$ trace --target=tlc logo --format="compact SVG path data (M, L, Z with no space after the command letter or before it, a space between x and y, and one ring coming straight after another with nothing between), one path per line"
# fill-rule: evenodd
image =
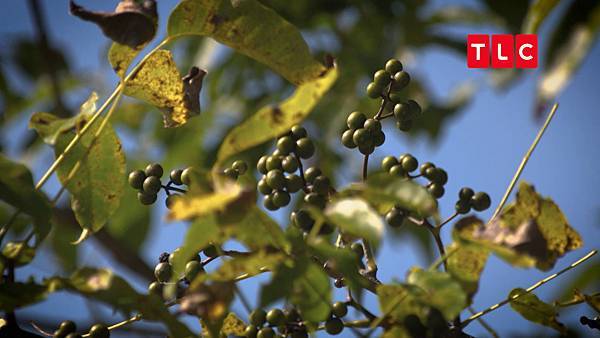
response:
M469 34L467 38L467 66L470 68L486 68L490 67L490 58L492 68L530 68L537 68L538 64L538 44L537 35L533 34L519 34L515 36L508 34L491 35L491 45L489 35L483 34Z

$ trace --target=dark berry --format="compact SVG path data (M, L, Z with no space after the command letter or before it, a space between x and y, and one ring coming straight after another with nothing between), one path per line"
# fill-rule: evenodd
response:
M277 169L282 169L282 161L283 157L276 155L272 155L274 156L269 156L266 160L266 168L269 172L270 171Z
M61 324L59 325L59 329L62 333L67 334L71 333L76 331L76 325L73 321L68 320L61 322Z
M293 323L301 321L301 317L299 313L295 308L291 308L284 311L286 323Z
M287 206L289 203L291 198L289 193L281 190L282 191L275 191L272 195L273 204L279 208Z
M385 65L385 69L388 73L393 74L398 73L396 72L402 71L403 67L402 63L399 60L395 59L391 59L387 61Z
M144 205L149 205L153 204L156 200L157 199L157 195L155 194L151 194L143 192L138 192L137 195L138 200Z
M427 329L422 323L418 316L414 314L410 314L404 318L403 322L406 329L411 337L427 337Z
M175 169L171 171L169 176L171 181L172 182L176 185L180 185L183 184L181 178L183 171L182 169Z
M311 230L315 222L313 218L310 215L308 211L301 209L292 213L291 216L292 222L297 226L307 232Z
M283 325L285 321L285 316L282 310L278 309L272 309L267 313L266 318L267 322L272 325L275 326Z
M396 127L401 131L407 132L411 129L413 124L411 120L401 120L396 122Z
M293 138L290 136L285 136L278 139L276 146L277 148L281 153L282 154L286 155L294 151L296 145Z
M239 174L242 175L247 171L248 167L248 166L246 162L241 160L238 160L233 163L231 168L232 168L238 171Z
M353 139L354 129L347 129L342 135L341 141L342 139L342 144L346 147L352 149L357 147L357 145L355 144Z
M321 175L321 173L322 173L320 169L316 167L311 167L307 169L306 170L304 174L305 178L308 183L313 183L315 178Z
M294 125L290 130L292 134L295 139L296 140L307 137L307 132L305 128L301 126L297 125Z
M168 263L160 263L156 265L154 272L154 274L156 278L159 282L167 282L170 280L172 272L171 265Z
M408 100L407 102L409 115L412 119L413 118L421 114L422 110L422 109L418 103L416 101L412 100Z
M271 170L267 173L266 177L266 181L271 188L274 189L280 190L284 188L285 186L286 180L285 182L285 177L282 171L278 169L274 169L276 170Z
M273 329L270 327L263 327L258 331L257 338L273 338L275 337L275 333Z
M387 156L383 158L381 164L381 168L388 173L393 166L398 164L398 160L393 156Z
M81 335L77 333L73 332L74 333L71 333L65 336L65 338L82 338L82 335Z
M407 104L403 103L397 103L394 107L393 113L394 113L395 118L399 121L409 120L408 119L408 108Z
M282 169L288 173L292 173L296 172L299 166L299 163L295 156L291 155L287 155L282 161Z
M353 134L353 142L359 146L370 146L372 143L371 133L367 130L363 128L358 128L360 129L355 130Z
M334 281L334 286L339 289L339 288L343 288L345 285L344 279L342 278L336 278Z
M435 168L435 165L433 163L429 162L424 162L426 163L421 164L420 169L420 173L421 175L425 175L426 171L430 168Z
M382 145L385 141L385 136L384 132L380 130L372 134L372 139L373 145L377 147Z
M203 249L203 254L207 257L213 258L219 256L219 251L215 245L210 245Z
M272 194L268 194L270 195L265 195L263 199L263 204L266 209L273 211L277 210L278 208L274 203L273 201Z
M159 178L161 178L163 174L163 169L161 165L157 163L153 163L155 164L148 164L150 165L146 166L145 171L146 176L153 176Z
M250 323L256 326L262 326L266 321L266 317L267 315L265 311L261 309L255 309L250 313L249 318Z
M350 114L347 119L347 124L348 128L354 130L363 127L366 120L366 116L363 113L356 111Z
M432 182L439 182L441 178L441 173L438 168L434 167L431 167L426 170L425 169L424 175L426 178Z
M296 142L296 149L297 153L300 158L307 159L313 156L315 151L315 148L313 143L310 139L306 138L302 138L297 141Z
M312 191L322 195L326 195L329 191L330 186L330 182L328 178L326 176L320 175L314 179L312 187Z
M236 169L232 168L226 168L223 172L223 174L227 177L232 180L237 180L239 173Z
M455 205L455 211L460 214L467 214L470 210L471 209L470 200L464 200L460 199L462 200L457 201Z
M257 334L258 330L255 325L247 325L244 332L244 337L249 338L257 338Z
M330 319L326 321L325 326L326 332L332 335L336 335L341 333L344 329L344 325L342 321L338 318L330 318Z
M458 195L460 200L469 201L473 197L475 193L474 193L473 189L467 187L463 187L459 192L459 194Z
M310 193L305 195L304 200L306 203L314 206L321 209L325 208L326 202L325 198L323 196L316 193Z
M96 325L92 326L89 332L89 337L94 338L109 338L110 336L110 332L106 326L102 324L94 324Z
M472 198L471 199L472 206L474 210L479 211L483 211L489 208L491 204L491 200L488 194L484 192L479 192L475 194L474 194Z
M372 144L363 144L358 147L360 153L364 155L369 155L373 153L375 149L375 145L371 143Z
M339 318L343 318L347 313L348 312L347 305L343 302L335 302L332 306L332 314L337 317Z
M257 189L261 194L266 195L271 193L272 191L272 189L268 184L265 177L263 176L264 177L260 179L257 184Z
M156 194L160 191L161 187L161 183L160 179L155 176L149 176L144 180L143 184L142 189L144 193L151 194Z
M146 178L144 171L140 170L135 170L130 173L128 177L128 182L131 187L135 189L142 189L143 183Z
M367 119L364 124L364 128L370 132L373 133L377 132L382 130L381 122L377 120L373 119Z
M262 174L266 174L268 171L266 164L268 157L269 156L263 156L258 160L257 165L257 171Z
M391 91L388 96L390 101L390 103L395 104L402 102L404 96L401 92L397 91ZM391 109L387 110L390 111L391 111ZM392 88L394 87L392 84Z
M165 206L169 209L171 209L173 206L175 202L180 196L181 195L169 195L165 200Z
M385 216L385 219L388 224L392 227L396 228L401 227L404 221L405 215L404 211L399 208L395 207L394 207L388 211Z
M442 184L436 183L430 183L427 185L427 189L431 194L433 196L436 198L440 198L444 195L445 191L445 190Z
M294 193L298 191L303 188L303 183L301 177L297 175L293 174L286 177L286 181L285 186L288 192L290 193Z
M170 254L167 252L162 252L159 256L158 261L161 262L168 262Z
M405 154L402 158L401 160L401 164L403 168L406 172L411 172L415 171L418 167L418 162L416 158L409 154Z

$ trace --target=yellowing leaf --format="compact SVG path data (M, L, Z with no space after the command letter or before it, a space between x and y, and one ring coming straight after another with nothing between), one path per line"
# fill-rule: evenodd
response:
M309 49L298 29L281 17L274 11L255 0L234 1L228 0L182 0L169 16L167 31L170 36L188 35L192 34L210 37L270 67L294 84L299 85L320 77L325 71L325 67L311 56Z
M510 307L526 319L539 324L550 327L562 333L566 333L567 330L565 326L557 320L558 314L554 306L551 305L540 300L535 294L529 293L525 294L526 292L524 289L519 288L511 290L509 297L513 297L517 295L524 294L518 298L510 301Z
M244 321L237 317L234 313L230 312L225 318L220 332L226 335L240 336L244 336L246 327Z
M134 97L154 105L163 112L164 127L176 127L185 124L189 118L200 114L199 95L203 78L206 72L195 67L191 69L189 74L183 77L179 73L170 51L164 50L159 50L146 60L140 68L128 81L124 91L126 95Z
M261 108L259 111L230 131L222 143L217 155L217 162L215 167L218 168L229 158L234 155L270 140L282 134L292 126L302 121L312 110L322 97L330 88L334 83L338 75L338 70L334 67L329 69L317 78L301 85L295 90L294 94L278 105L272 105Z
M108 58L111 65L113 69L118 76L122 78L125 76L126 72L129 67L131 63L143 48L144 48L145 44L136 47L132 47L114 42L111 46L108 52Z
M242 189L240 185L234 183L228 182L224 186L213 192L201 194L186 194L186 195L176 199L167 217L170 220L185 220L205 215L216 212L225 210L229 204L233 202L242 195Z
M489 250L481 246L465 243L453 242L446 251L448 252L452 251L447 260L448 272L456 280L461 284L463 289L467 294L470 300L478 290L479 280L488 258L489 254Z

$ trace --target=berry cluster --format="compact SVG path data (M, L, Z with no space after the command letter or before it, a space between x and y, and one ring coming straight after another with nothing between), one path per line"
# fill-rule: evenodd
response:
M247 170L248 166L246 162L241 160L236 160L238 161L233 162L231 166L232 167L226 168L223 172L223 174L233 180L237 180L239 176L244 174Z
M355 111L350 114L346 120L348 129L342 134L342 144L350 149L358 147L359 151L364 155L368 155L374 152L375 148L382 145L385 141L385 135L382 129L381 123L378 119L372 118L367 118L365 114Z
M289 336L295 338L307 338L308 336L307 330L298 311L292 308L284 311L276 308L270 310L268 313L261 309L257 309L251 312L249 318L250 323L245 330L245 337L250 338L274 338L276 335L276 330L281 335L286 337Z
M392 156L388 156L383 159L381 165L383 170L394 176L399 177L415 178L421 176L426 178L430 181L426 186L427 190L436 198L441 198L445 192L444 186L448 180L448 176L445 170L436 166L430 162L423 163L420 167L416 158L410 154L404 154L397 158ZM419 168L420 174L417 176L412 176L409 174L413 172Z
M309 158L313 156L315 152L315 148L313 142L308 138L306 129L300 126L293 126L289 132L278 138L275 151L269 156L262 156L257 163L257 170L263 175L257 185L258 191L265 196L263 202L265 207L269 210L275 210L287 206L290 202L291 198L290 194L295 193L302 189L305 185L302 177L296 174L299 169L302 175L301 163L300 160Z
M62 322L57 330L53 333L52 338L81 338L83 335L76 333L76 325L73 321L67 320ZM95 324L90 328L89 333L89 337L94 338L110 338L110 332L106 325L100 324Z
M310 167L305 171L304 176L307 184L306 193L303 200L305 204L316 208L323 209L326 207L331 188L330 179L323 175L320 169L316 167ZM301 208L295 211L290 214L290 219L293 225L297 226L305 232L310 232L315 224L315 221L307 210ZM318 233L325 235L330 234L335 230L334 226L328 223L323 223Z
M475 193L471 188L465 187L460 190L458 195L459 199L455 205L455 209L458 214L465 214L469 212L472 208L477 211L483 211L489 208L491 204L491 200L488 194L484 192L479 192Z
M167 194L165 204L169 209L172 205L174 200L178 195L171 192L185 193L185 190L174 187L172 185L189 185L191 176L191 168L174 170L170 172L169 182L164 186L160 180L164 173L163 167L159 163L149 164L144 170L135 170L130 173L128 177L128 182L131 187L138 190L137 199L144 205L151 205L157 200L157 196L161 189L164 189Z

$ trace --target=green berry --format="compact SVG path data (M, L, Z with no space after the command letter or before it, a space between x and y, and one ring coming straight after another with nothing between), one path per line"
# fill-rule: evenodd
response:
M181 248L178 247L169 254L167 262L171 265L174 265L174 263L178 258L179 255L181 255Z
M181 195L169 195L165 200L165 206L169 209L171 209L173 206L175 202L180 196Z
M190 261L186 264L185 269L184 275L187 280L191 282L195 279L198 274L204 271L204 270L200 262L193 260L191 261Z
M367 85L366 90L367 96L373 99L377 99L377 98L381 97L384 88L376 83L372 82Z
M143 192L138 192L137 195L137 197L140 203L141 203L144 205L149 205L153 204L156 200L157 199L157 195L155 194L151 194Z
M289 173L293 173L296 172L299 166L299 163L295 156L291 155L287 155L282 161L282 166L283 170Z
M344 287L345 286L345 282L343 278L336 278L334 281L334 286L339 289Z
M437 181L439 179L438 174L439 176L439 172L437 168L435 167L430 167L425 170L424 175L427 179L433 182Z
M408 112L408 107L406 103L398 103L394 106L394 110L393 112L396 119L396 120L401 121L408 120L409 115Z
M89 337L92 338L109 338L110 336L110 332L106 326L102 324L94 324L96 325L92 326L89 332Z
M290 136L284 136L278 139L276 146L277 148L281 153L286 155L294 151L296 145L293 138Z
M249 338L256 338L258 330L257 330L256 326L252 325L247 325L244 332L244 337Z
M286 182L285 186L287 191L290 193L294 193L298 191L303 188L303 183L301 177L297 175L293 174L286 177Z
M364 155L369 155L373 153L375 149L375 145L373 144L363 144L358 147L360 153Z
M330 318L330 319L326 321L325 326L326 332L332 335L336 335L341 333L344 329L344 325L342 321L338 318Z
M291 216L293 223L300 228L307 232L311 230L313 226L315 221L314 220L310 215L308 211L301 209L292 213Z
M160 179L155 176L149 176L144 180L143 184L142 189L144 193L152 194L156 194L160 191L161 187L161 183Z
M370 132L373 133L378 132L382 130L382 126L380 121L373 119L367 119L364 124L364 128Z
M282 169L282 159L284 159L280 156L274 155L273 156L269 156L266 160L266 168L269 172L270 171L277 169Z
M272 309L267 313L266 318L267 322L272 325L275 326L283 325L285 322L285 316L282 310L278 309Z
M489 208L491 204L491 200L488 194L484 192L479 192L475 194L474 194L472 198L471 199L471 203L474 210L479 211L483 211Z
M68 320L64 320L59 326L59 330L64 334L68 334L76 331L76 324L72 321Z
M400 103L404 99L404 95L400 92L396 91L391 91L388 96L390 101L392 104L396 104ZM387 110L390 111L391 109Z
M342 135L342 144L346 147L350 149L356 148L358 146L354 143L353 138L354 130L352 129L347 129Z
M316 167L311 167L307 169L304 174L305 178L308 183L313 183L315 178L321 175L322 173L320 169Z
M402 209L395 207L394 207L388 211L385 216L385 219L388 224L392 227L396 228L401 227L404 221L405 215L404 211Z
M402 71L403 67L402 63L399 60L395 59L391 59L387 61L385 65L385 69L388 73L393 74Z
M156 265L154 272L154 274L156 278L159 282L167 282L169 281L171 277L172 271L171 265L168 263L160 263Z
M415 171L418 167L418 163L417 159L413 156L409 154L407 154L401 158L401 164L403 168L406 172L411 172Z
M263 204L265 208L269 210L274 211L278 209L278 207L274 204L272 194L270 194L263 197Z
M360 148L360 146L367 147L371 145L372 143L371 133L367 130L363 128L358 128L353 134L353 139L354 143L358 145Z
M223 172L223 174L232 180L237 180L239 173L236 169L232 168L226 168Z
M188 167L182 171L181 178L181 182L184 184L189 186L190 185L192 181L193 169L192 167Z
M267 173L266 178L266 180L269 186L273 189L280 190L284 188L285 186L286 180L285 182L285 177L282 171L278 169L274 169L276 170L271 170Z
M473 197L475 193L474 193L473 189L467 187L463 187L459 192L459 194L458 195L460 200L469 201Z
M260 179L257 184L257 188L260 193L264 195L267 195L271 193L272 191L272 189L267 182L265 176L262 176L264 177Z
M435 165L433 163L429 162L424 162L426 163L421 164L420 169L420 173L421 175L425 175L426 171L430 168L435 168Z
M410 77L408 73L405 71L398 71L400 72L396 72L393 76L394 84L394 90L398 91L402 89L408 85L410 81Z
M148 287L148 293L150 294L154 294L159 296L162 297L162 285L160 282L155 281L151 283L150 283Z
M443 186L446 182L447 182L448 178L447 174L443 169L435 167L437 168L430 168L425 171L425 177L429 179L431 182L436 183Z
M304 200L306 203L314 206L318 208L323 209L325 208L326 202L325 198L323 196L316 193L310 193L305 195Z
M385 136L384 132L380 130L372 134L372 139L373 145L377 147L382 145L385 141Z
M285 191L277 191L273 193L272 192L272 196L273 204L276 206L280 208L288 205L291 199L289 193Z
M215 245L210 245L203 249L203 254L207 257L213 258L219 256L219 251Z
M447 183L448 179L448 175L446 171L441 168L438 168L438 181L435 183L438 183L444 185Z
M404 177L406 174L406 172L402 166L403 165L398 164L393 166L392 166L389 171L389 174L395 177Z
M366 116L363 113L356 111L350 114L347 119L347 125L349 129L356 129L361 128L363 127L366 120Z
M258 160L257 165L257 171L262 174L265 175L268 171L266 164L268 157L269 156L263 156Z
M172 182L176 185L179 185L183 184L181 178L183 171L182 169L175 169L170 172L170 177L169 175L171 182Z
M411 120L401 120L396 122L396 126L400 131L407 132L411 129L413 124Z
M292 127L290 130L295 140L296 140L307 137L307 132L305 128L301 126L297 125L293 126Z
M312 191L322 195L327 195L329 191L330 186L330 182L328 178L326 176L320 175L314 179L312 187Z
M255 309L250 313L249 318L250 323L255 326L262 326L266 321L266 317L267 315L265 311L261 309Z
M313 156L315 151L315 149L314 145L310 139L308 138L302 138L297 141L296 142L296 150L299 157L303 159L307 159Z
M128 182L131 187L135 189L142 189L144 180L146 179L146 176L143 170L135 170L130 173L128 177Z
M470 210L471 209L470 200L460 200L456 202L455 207L455 211L460 214L467 214Z
M373 82L378 86L383 88L384 87L388 85L391 81L391 74L388 72L384 70L378 70L378 71L374 73L374 80Z
M148 164L150 165L146 166L145 171L146 176L153 176L158 178L162 177L163 173L163 169L161 165L157 163L153 163L155 164Z
M388 173L393 166L398 164L398 160L393 156L387 156L382 160L381 164L381 168Z
M273 338L275 337L275 333L273 329L270 327L263 327L258 331L257 338Z
M442 184L436 183L431 183L427 185L427 190L436 198L440 198L444 195L445 191L445 190Z
M413 118L421 114L422 110L422 109L418 103L416 101L412 100L408 100L407 102L409 114L410 114L411 118Z
M347 305L343 302L335 302L332 306L332 314L337 317L339 318L343 318L347 313L348 312Z
M232 168L238 171L239 174L242 175L247 171L248 167L248 166L246 162L241 160L237 160L232 164Z

